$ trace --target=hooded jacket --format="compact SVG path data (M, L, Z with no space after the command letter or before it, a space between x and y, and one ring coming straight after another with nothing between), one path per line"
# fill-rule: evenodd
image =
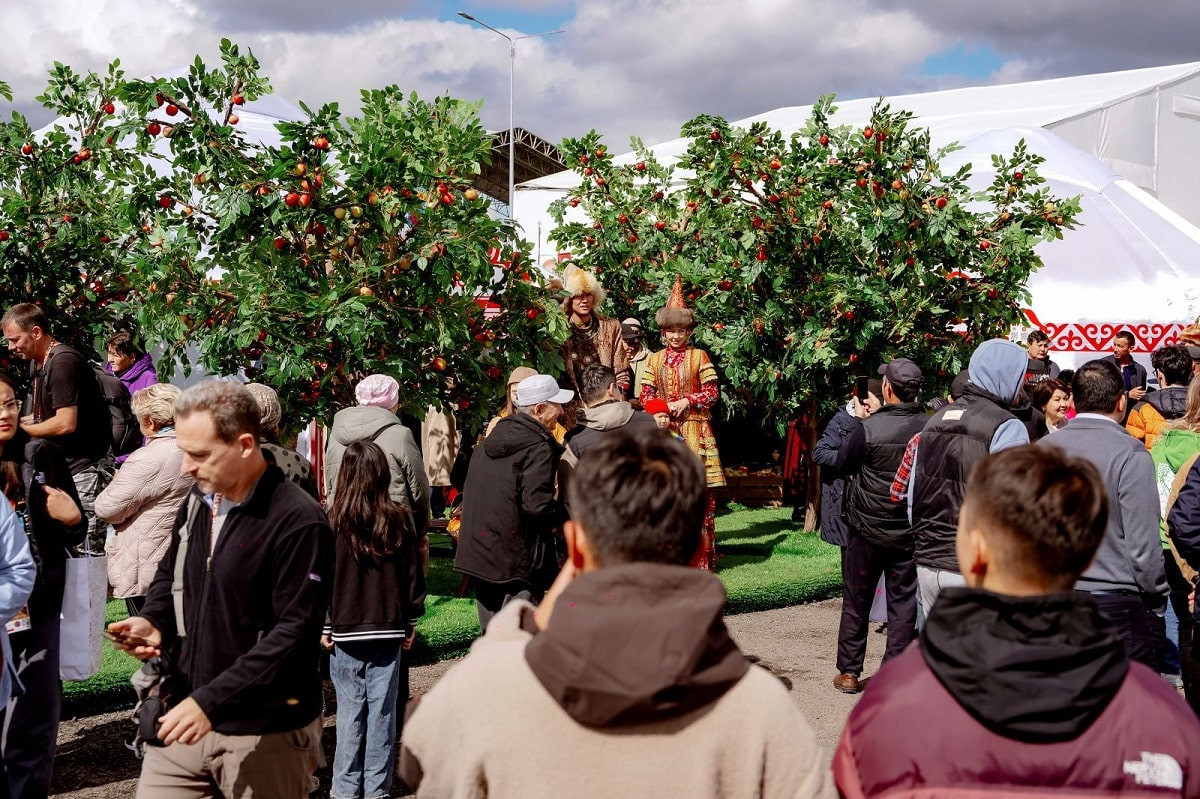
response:
M105 371L118 377L128 390L131 397L137 391L159 382L157 372L149 353L143 353L129 368L119 374L114 373L110 364L105 363Z
M1182 417L1186 411L1188 386L1169 386L1158 391L1150 393L1130 411L1126 421L1126 429L1137 439L1143 441L1147 449L1152 449L1162 434L1166 422Z
M379 445L386 454L392 477L389 493L393 501L403 504L412 511L418 537L423 536L428 528L430 501L429 485L421 455L411 431L401 423L396 414L384 408L373 406L352 406L335 413L326 449L325 476L327 504L332 504L339 467L346 448L356 440L369 440Z
M1175 479L1179 471L1190 458L1200 452L1200 433L1189 430L1167 428L1161 435L1151 450L1151 456L1155 471L1155 478L1160 504L1160 511L1164 520L1161 537L1166 548L1165 518L1168 510L1167 505Z
M105 362L104 367L105 371L116 376L127 389L130 397L137 391L155 384L159 382L157 371L149 353L143 353L131 366L119 375L114 374L110 363ZM119 465L123 465L131 453L116 455L115 462Z
M603 441L605 433L622 428L635 435L652 432L658 429L653 417L642 411L634 410L631 403L613 400L599 405L581 409L578 414L578 425L568 433L564 441L565 449L562 459L572 467L576 465L581 457L587 450Z
M1193 797L1200 794L1200 724L1177 694L1147 667L1130 662L1091 601L1069 593L1022 598L1005 596L978 589L943 588L927 620L919 646L885 664L849 717L834 758L834 775L842 795L849 798L874 796L1005 797L1063 794L1079 797L1120 795Z
M454 567L456 571L486 582L497 583L520 581L530 585L534 583L534 551L540 542L544 545L566 519L565 508L555 493L555 476L562 450L549 431L532 416L519 413L500 420L492 432L473 453L464 490L463 511Z
M582 409L578 412L578 424L564 439L564 450L559 468L559 495L565 499L567 495L567 486L581 457L590 449L603 441L608 432L623 429L636 436L657 433L658 429L653 417L642 411L634 409L630 403L623 401L609 401L602 404Z
M969 366L969 381L961 397L934 414L922 432L910 483L916 562L921 566L951 571L958 571L954 540L967 481L974 464L990 453L1029 442L1027 427L1009 409L1019 390L1028 358L1024 349L1010 342L995 339L982 343L972 356Z
M558 599L548 628L535 635L527 602L512 602L499 613L464 661L451 669L420 703L405 728L402 776L409 785L419 780L418 795L457 798L490 796L541 799L641 796L686 797L832 797L826 762L806 721L778 679L749 662L730 637L722 619L725 592L716 577L687 567L638 563L596 569L578 576Z

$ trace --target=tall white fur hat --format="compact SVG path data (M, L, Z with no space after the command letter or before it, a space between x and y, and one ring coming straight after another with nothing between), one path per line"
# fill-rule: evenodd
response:
M605 291L594 274L573 264L568 264L563 271L563 284L566 291L572 297L582 294L589 293L593 295L595 307L601 306L605 297Z

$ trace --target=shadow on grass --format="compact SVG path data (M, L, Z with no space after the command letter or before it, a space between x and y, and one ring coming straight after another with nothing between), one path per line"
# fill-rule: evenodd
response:
M788 509L736 509L718 518L718 575L724 583L729 597L728 613L742 613L784 607L836 596L840 592L841 580L838 549L821 541L818 534L803 532L801 524L792 520Z

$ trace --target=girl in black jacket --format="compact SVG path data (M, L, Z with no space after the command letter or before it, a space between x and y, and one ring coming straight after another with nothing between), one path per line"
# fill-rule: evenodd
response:
M2 756L7 791L0 785L0 793L13 797L45 797L49 793L58 724L61 710L61 681L59 671L59 634L68 549L82 543L88 528L68 465L56 445L41 439L32 439L20 429L20 402L14 382L0 373L0 486L6 499L24 521L38 570L35 586L29 600L27 625L10 637L14 662L25 692L0 711L0 724L12 732L6 738Z
M411 511L389 499L390 471L385 453L377 444L364 440L352 442L343 455L329 517L335 536L335 558L329 622L324 643L333 650L329 667L337 698L337 738L331 795L340 799L355 799L388 796L393 776L401 653L413 644L416 622L424 612L425 584Z

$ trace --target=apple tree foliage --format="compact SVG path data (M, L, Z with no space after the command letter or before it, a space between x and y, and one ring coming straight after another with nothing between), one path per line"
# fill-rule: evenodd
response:
M761 123L738 129L719 117L699 116L682 127L689 146L677 164L662 164L635 138L633 159L616 164L596 132L562 142L561 154L582 179L577 188L550 207L558 224L551 237L580 264L597 272L618 312L652 320L678 273L699 322L693 341L713 354L727 386L722 398L727 413L752 411L781 430L802 408L844 400L857 375L873 373L878 364L897 355L915 360L932 379L929 386L945 388L981 340L1006 335L1019 320L1029 275L1042 264L1034 245L1060 237L1079 211L1078 199L1051 197L1036 169L1042 159L1019 144L1012 154L993 156L996 180L982 193L969 189L970 164L947 175L938 163L951 149L931 150L929 132L911 125L912 115L878 102L865 129L833 125L831 96L817 103L805 128L787 137Z
M124 80L79 100L82 120L92 120L110 95L119 103L113 121L101 109L98 119L115 127L110 148L92 159L106 166L113 150L114 174L94 179L107 193L88 186L64 186L63 193L83 197L76 227L89 233L89 280L103 281L109 311L135 320L147 342L164 347L163 367L193 358L213 373L243 373L278 389L289 421L324 417L353 402L353 384L367 373L384 372L400 380L402 407L421 417L429 405L449 407L468 417L484 417L504 393L504 377L517 364L553 369L566 324L528 264L528 246L518 241L511 223L490 213L490 203L471 186L490 156L493 142L478 120L476 107L447 97L426 101L392 87L363 91L361 115L346 119L335 104L309 109L299 121L277 123L278 144L260 145L238 114L272 90L253 55L224 40L219 68L196 61L180 77ZM86 283L82 292L65 281L56 300L94 315L69 322L95 326L107 323ZM7 135L4 159L20 158L7 150L27 137ZM485 300L500 306L494 318L485 318ZM67 233L53 218L37 222ZM48 274L42 264L32 264L30 275Z
M125 131L116 103L125 79L116 61L104 75L79 73L58 62L53 67L46 90L37 100L57 115L59 121L37 136L24 116L14 111L8 121L0 122L0 303L5 308L24 301L36 302L49 313L54 335L95 354L95 338L120 320L120 302L128 298L130 289L123 266L132 242L140 209L131 189L139 181L143 166L134 154L120 145ZM5 352L0 353L0 366L14 373L22 371ZM1 94L11 102L11 93L5 84Z

